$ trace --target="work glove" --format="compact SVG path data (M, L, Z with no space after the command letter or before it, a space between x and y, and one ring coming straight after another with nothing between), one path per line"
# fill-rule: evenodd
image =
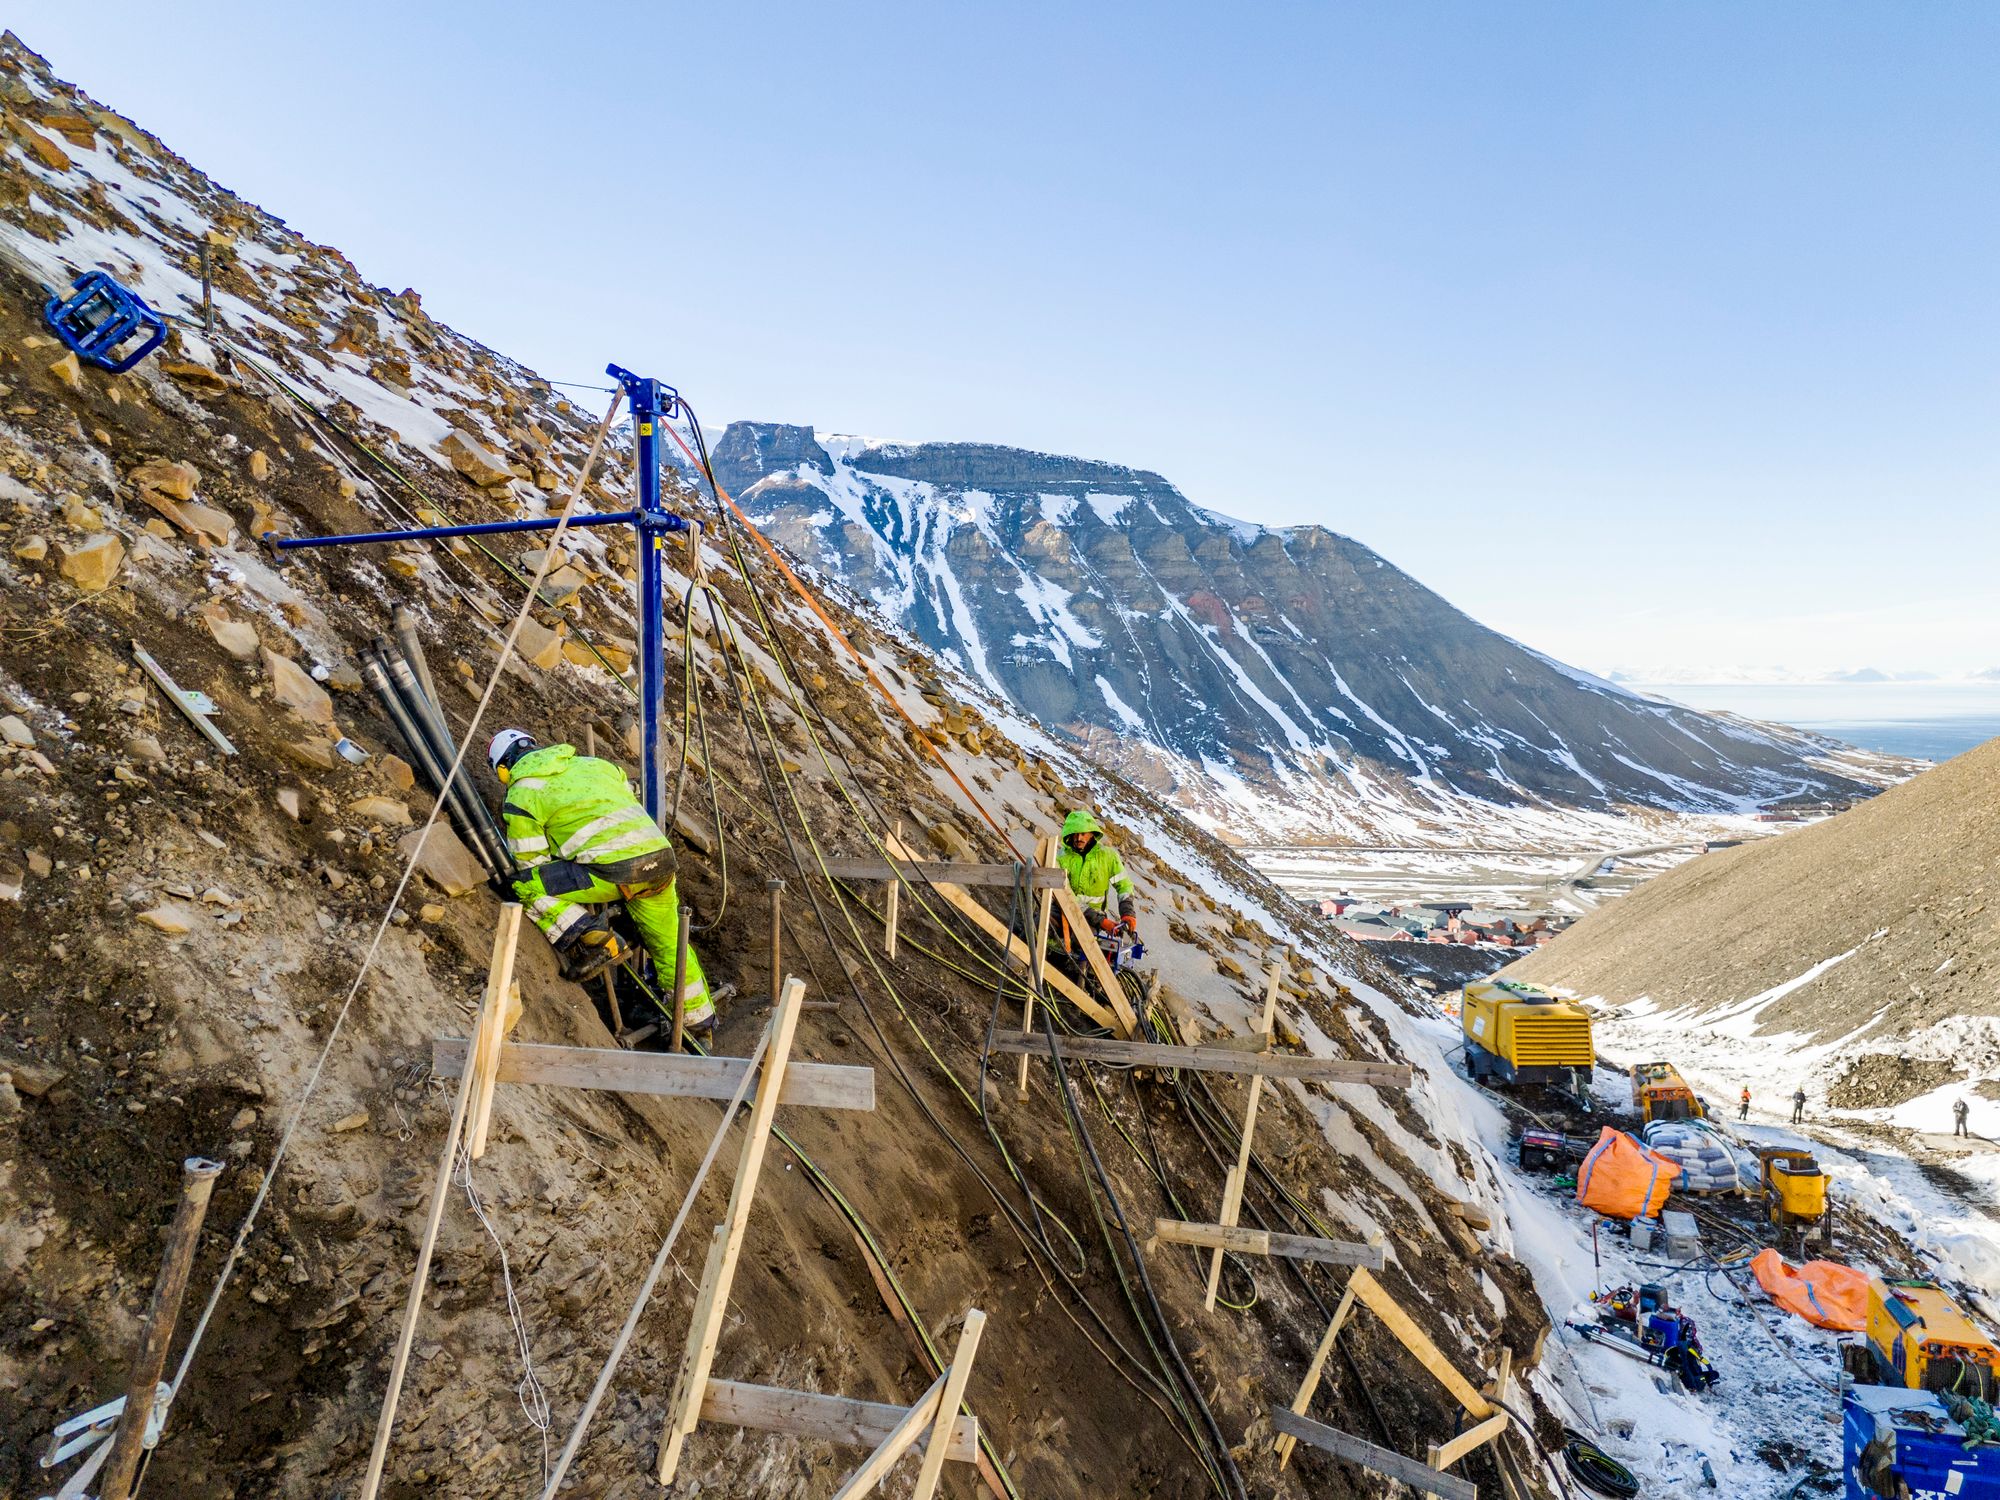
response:
M1119 925L1126 933L1136 937L1138 932L1136 917L1128 913L1121 918Z
M1119 924L1107 915L1099 921L1099 932L1106 936L1114 935L1118 930Z

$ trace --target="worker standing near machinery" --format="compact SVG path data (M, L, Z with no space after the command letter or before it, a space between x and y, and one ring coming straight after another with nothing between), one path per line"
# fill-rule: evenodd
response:
M1058 861L1089 920L1099 932L1109 934L1121 931L1137 938L1136 891L1118 852L1105 841L1102 823L1089 811L1077 808L1067 815L1062 827Z
M676 967L679 915L677 862L670 842L635 795L622 768L607 760L581 755L568 743L544 747L521 729L504 729L489 742L488 758L507 795L502 810L509 852L525 874L514 885L532 921L550 938L567 980L586 980L629 956L600 908L621 902L652 961L657 981L669 987ZM690 944L680 1002L687 1030L711 1029L716 1012L699 962Z
M1804 1109L1807 1099L1806 1094L1802 1086L1797 1089L1792 1097L1793 1109L1790 1123L1797 1125L1802 1123Z
M1751 1099L1751 1093L1748 1087L1744 1086L1741 1091L1739 1101L1739 1120L1747 1120Z

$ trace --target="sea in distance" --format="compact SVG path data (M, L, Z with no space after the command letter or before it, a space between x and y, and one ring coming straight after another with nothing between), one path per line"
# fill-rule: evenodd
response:
M1705 710L1725 711L1755 719L1779 722L1831 736L1865 749L1937 761L1947 760L2000 734L2000 682L1952 681L1935 682L1650 684L1625 684L1635 690Z

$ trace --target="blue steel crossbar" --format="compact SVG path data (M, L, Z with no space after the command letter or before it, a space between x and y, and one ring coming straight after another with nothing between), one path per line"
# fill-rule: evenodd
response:
M452 537L553 530L563 523L557 516L517 520L319 537L293 538L267 532L262 539L274 549L285 551L324 546L427 540ZM637 525L639 518L638 511L610 514L588 514L573 516L568 523L571 528L617 524Z
M664 509L661 479L662 443L660 424L681 409L677 391L654 378L641 378L612 363L605 372L618 381L630 403L635 432L639 503L635 510L608 515L590 514L571 517L570 527L630 524L638 534L638 632L643 751L640 781L644 804L657 823L665 813L665 780L659 735L664 705L666 653L663 560L664 536L689 530L691 522ZM555 530L561 517L542 518L319 537L281 537L269 532L260 539L280 552L316 547L432 540L452 537Z

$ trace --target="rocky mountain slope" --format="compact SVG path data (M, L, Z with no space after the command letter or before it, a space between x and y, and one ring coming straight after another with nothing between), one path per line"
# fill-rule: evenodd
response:
M1853 1103L1900 1103L1955 1079L1967 1088L2000 1076L2000 998L2000 740L1994 740L1822 823L1692 860L1589 915L1547 948L1510 967L1506 973L1641 1010L1665 1031L1727 1026L1752 1043L1795 1055L1795 1072L1813 1094L1841 1100L1841 1082L1855 1075ZM1870 1075L1902 1080L1882 1091L1866 1084Z
M1784 800L1848 799L1881 782L1871 761L1819 736L1666 704L1564 666L1482 626L1360 544L1315 525L1280 530L1234 521L1196 506L1157 473L974 443L902 446L821 435L809 427L737 422L715 446L715 473L763 526L1019 708L1214 827L1263 837L1506 842L1622 810L1741 811Z
M356 1492L451 1097L429 1066L431 1038L463 1033L482 984L499 904L473 874L428 860L402 908L385 911L429 801L354 664L397 603L417 610L448 712L462 734L519 602L533 538L272 560L249 537L540 514L577 473L594 423L535 378L212 182L156 139L59 80L11 34L0 40L0 950L0 1492L53 1489L34 1457L52 1425L119 1390L186 1155L225 1161L181 1323L188 1329L266 1172L273 1187L145 1474L151 1495L317 1497ZM1151 1216L1217 1203L1234 1145L1163 1080L1072 1069L1076 1115L1041 1064L1024 1100L982 1052L993 1016L1019 1017L991 942L931 896L908 893L899 960L881 958L881 892L825 878L819 856L869 853L893 819L940 852L997 860L1008 848L936 764L940 749L999 827L1045 831L1075 802L1101 806L1143 887L1161 1000L1196 1034L1243 1031L1266 960L1280 961L1284 1046L1416 1064L1414 1087L1285 1085L1266 1092L1247 1214L1384 1245L1383 1280L1464 1371L1489 1372L1503 1343L1529 1369L1546 1328L1501 1204L1500 1168L1461 1108L1463 1091L1400 985L1183 819L1004 712L983 713L915 642L825 605L918 724L910 728L773 568L719 531L707 559L716 608L684 622L708 735L691 746L690 797L713 825L683 837L681 875L713 981L735 983L716 1048L747 1054L769 1014L764 880L787 878L786 965L833 1005L804 1018L796 1055L875 1068L874 1113L782 1113L716 1369L727 1377L906 1403L932 1378L924 1343L976 1305L993 1317L967 1397L993 1442L992 1478L952 1475L954 1495L1380 1494L1358 1471L1308 1450L1281 1476L1265 1411L1296 1385L1341 1273L1231 1262L1225 1307L1204 1313L1202 1260L1139 1241ZM704 1102L510 1086L498 1102L493 1149L450 1200L384 1493L462 1497L535 1494L718 1118ZM629 547L597 532L570 544L496 701L506 723L631 753ZM711 1180L565 1494L651 1496L651 1462L707 1234L727 1189ZM45 288L103 267L174 315L192 315L204 241L216 260L216 336L183 322L161 354L115 377L67 358L40 321ZM1457 1407L1376 1323L1347 1334L1318 1411L1406 1454L1452 1429ZM685 1491L822 1500L858 1455L828 1443L703 1427L682 1468ZM520 1040L611 1048L603 1008L526 941ZM215 754L135 665L135 643L214 704L237 755ZM584 491L590 505L624 508L629 465L612 461ZM1221 1082L1210 1114L1238 1118L1241 1087ZM1465 1199L1494 1215L1476 1239L1455 1209ZM1528 1394L1544 1439L1556 1425L1539 1383Z

